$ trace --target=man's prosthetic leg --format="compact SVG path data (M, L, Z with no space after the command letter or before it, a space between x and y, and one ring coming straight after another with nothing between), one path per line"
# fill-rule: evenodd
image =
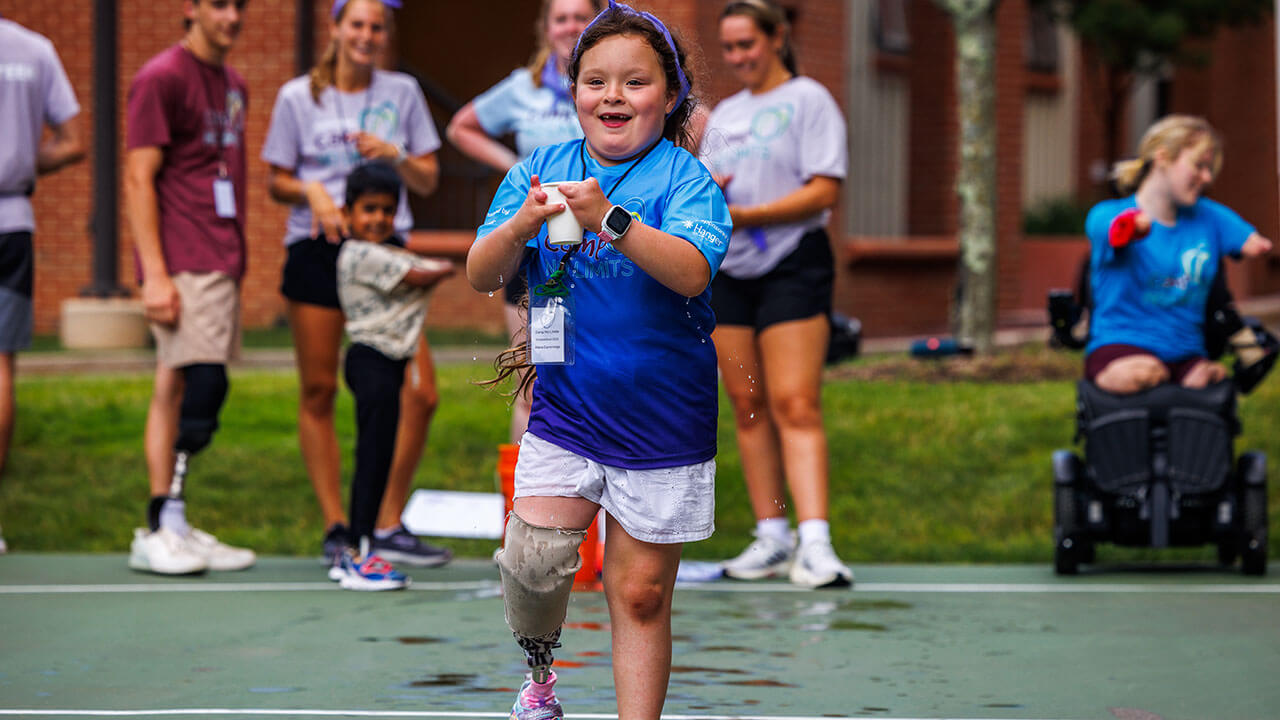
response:
M552 650L559 647L561 627L567 615L567 608L575 574L581 565L579 550L587 531L532 526L512 512L507 522L504 546L497 558L503 585L506 619L518 643L524 651L535 683L546 683L551 676Z
M174 447L175 459L169 494L164 497L153 498L150 515L153 530L165 523L160 523L160 514L172 512L182 517L176 524L186 526L183 497L186 476L190 458L208 445L218 427L218 417L228 391L228 383L225 366L221 364L194 364L183 367L184 386L179 419L178 436Z

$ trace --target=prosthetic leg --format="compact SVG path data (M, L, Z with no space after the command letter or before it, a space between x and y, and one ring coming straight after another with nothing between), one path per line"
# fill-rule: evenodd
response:
M158 529L160 514L166 511L166 506L172 506L172 511L183 513L183 496L190 458L206 447L210 442L219 425L218 417L228 391L228 382L224 364L194 364L183 367L184 386L180 412L178 436L174 446L175 454L174 468L168 496L152 498L150 517L152 530Z
M574 576L581 564L579 549L587 531L532 526L512 511L507 522L504 547L497 557L503 585L506 619L518 643L524 651L535 683L545 683L551 678L552 650L559 647L561 627L566 617Z

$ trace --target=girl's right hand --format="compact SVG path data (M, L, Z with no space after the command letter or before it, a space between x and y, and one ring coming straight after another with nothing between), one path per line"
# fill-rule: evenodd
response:
M563 203L547 204L548 195L541 189L540 179L537 175L533 175L529 192L521 206L509 222L513 231L522 244L537 236L543 224L552 216L567 209Z
M312 216L312 224L311 229L314 237L317 233L331 243L337 243L349 235L349 229L343 214L333 201L321 183L315 181L305 184L305 193Z

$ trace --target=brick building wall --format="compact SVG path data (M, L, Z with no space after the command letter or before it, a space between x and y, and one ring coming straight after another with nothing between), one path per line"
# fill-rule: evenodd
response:
M836 309L861 317L868 336L945 331L954 288L957 201L954 186L958 142L952 62L954 44L949 17L932 2L912 2L909 20L913 42L911 55L881 69L906 74L910 88L908 238L845 238L840 207L830 226L837 258ZM1236 207L1270 237L1280 237L1277 195L1274 36L1272 25L1223 33L1212 46L1214 62L1203 70L1178 72L1172 97L1174 109L1206 114L1228 137L1228 165L1214 196ZM268 198L266 168L258 158L277 89L294 74L295 0L256 0L249 5L244 32L229 60L248 80L250 100L247 135L250 170L248 194L249 273L244 286L244 325L265 326L281 319L285 305L277 292L286 209ZM1028 286L1026 267L1051 262L1041 242L1024 242L1021 233L1022 106L1027 84L1023 47L1027 18L1027 0L1003 0L998 10L997 109L997 231L1000 248L1000 311L1009 316L1036 298L1037 290ZM39 224L36 239L36 331L56 333L61 300L77 296L92 278L92 158L41 181L34 200ZM867 38L846 38L846 3L838 0L782 0L795 15L794 40L802 71L827 86L841 107L847 107L846 73L850 51L866 49ZM0 14L46 35L56 44L81 104L86 140L92 147L92 0L44 4L0 0ZM697 91L708 108L739 88L720 60L717 26L721 3L690 0L655 0L635 3L664 17L687 41ZM118 84L121 134L117 164L122 166L125 95L131 78L145 60L179 39L182 33L179 4L120 0ZM501 300L472 292L461 275L444 283L433 301L431 324L500 329ZM1102 120L1096 99L1102 86L1082 54L1077 173L1082 198L1097 197L1088 170L1102 155ZM432 21L399 27L405 43L457 42L457 28L473 23L474 6L432 5ZM1243 295L1280 291L1280 267L1267 260L1233 272L1233 283ZM511 58L504 58L481 78L443 88L463 102L511 70ZM120 283L135 286L132 239L122 210L119 234ZM428 235L440 252L461 261L470 236L465 229ZM533 43L525 19L502 46L513 57L525 58ZM321 52L328 38L328 0L315 0L315 48ZM489 0L496 12L527 11L536 0ZM457 81L457 73L433 66L435 80ZM451 22L436 15L452 13L469 21ZM463 75L476 75L475 57ZM436 109L440 129L449 117Z

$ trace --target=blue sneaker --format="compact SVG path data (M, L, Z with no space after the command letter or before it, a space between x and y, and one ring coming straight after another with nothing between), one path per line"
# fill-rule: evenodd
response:
M509 720L547 720L562 719L564 715L562 708L554 693L554 686L557 676L552 672L546 683L541 685L535 684L532 679L527 679L522 685L512 709Z
M377 555L369 553L363 558L357 558L351 553L344 553L342 564L342 574L339 581L342 588L350 590L371 591L400 590L409 586L409 578L395 569L391 564Z

